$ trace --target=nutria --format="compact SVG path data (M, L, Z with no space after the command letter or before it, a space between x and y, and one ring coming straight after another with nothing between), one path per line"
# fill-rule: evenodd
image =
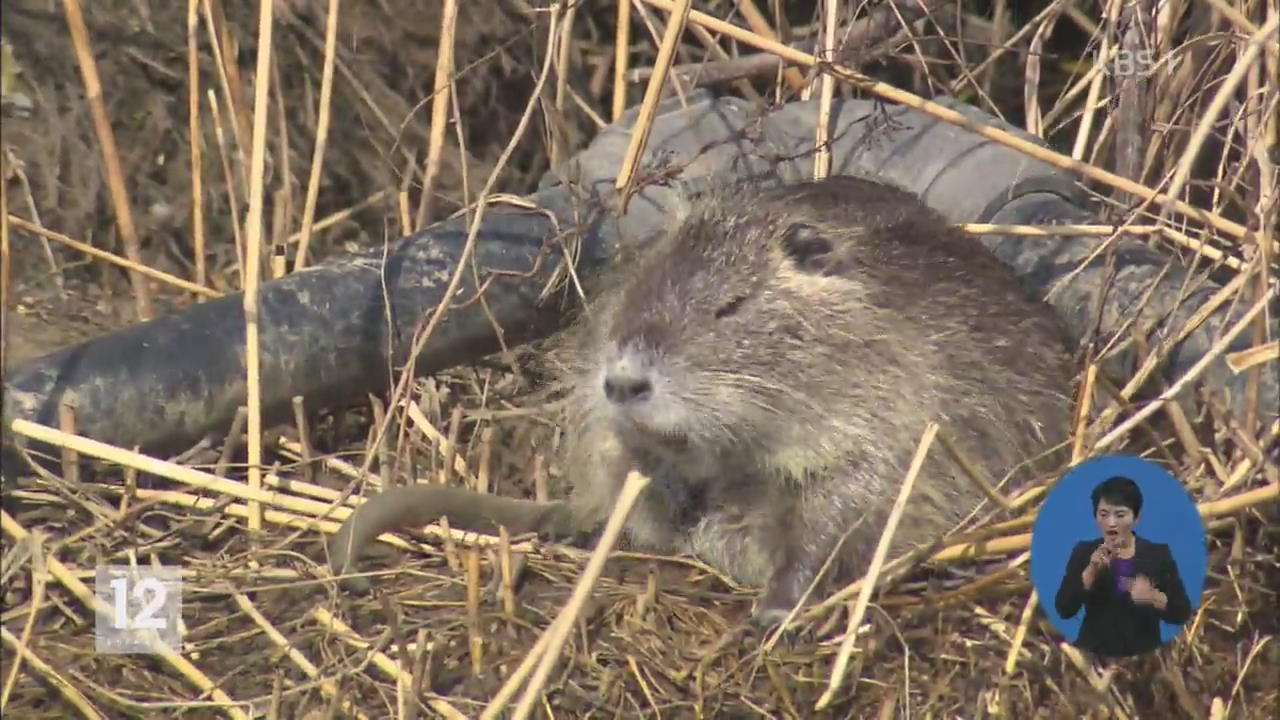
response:
M564 466L572 491L565 502L547 503L443 493L440 487L408 487L375 498L353 513L331 545L333 568L348 571L363 544L385 530L425 524L446 514L454 526L480 530L505 521L509 529L562 532L596 527L606 518L628 469L636 469L653 479L626 522L626 541L630 547L694 555L745 585L764 587L753 616L767 625L789 612L839 546L826 581L849 581L865 570L923 430L930 419L945 423L966 455L1000 475L1067 437L1072 376L1059 325L1048 305L1026 298L1011 270L909 193L868 179L836 177L781 187L732 185L704 195L670 233L644 246L635 262L621 263L571 337ZM895 538L895 552L948 531L977 506L983 495L936 446L924 465Z

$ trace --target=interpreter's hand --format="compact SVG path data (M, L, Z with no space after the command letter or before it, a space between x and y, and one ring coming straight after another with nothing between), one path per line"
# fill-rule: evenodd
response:
M1127 589L1132 600L1135 604L1142 605L1154 605L1161 594L1147 576L1140 574L1130 580L1126 580Z
M1090 565L1095 571L1100 570L1109 564L1114 553L1113 549L1104 542L1093 552L1090 558Z
M1109 564L1115 551L1104 542L1094 551L1090 557L1089 563L1086 567L1081 576L1083 585L1086 589L1091 588L1093 583L1096 579L1098 572Z

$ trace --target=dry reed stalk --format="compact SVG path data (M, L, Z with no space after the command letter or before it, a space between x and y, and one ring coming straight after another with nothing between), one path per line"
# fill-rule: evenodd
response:
M856 630L861 624L869 604L871 595L900 520L906 508L907 501L940 426L930 421L926 426L893 506L885 522L885 526L864 576L858 596L851 609L846 631L828 680L827 686L814 707L815 711L822 711L828 707L843 684L857 636Z
M178 672L202 692L211 695L227 715L238 720L248 720L248 715L241 711L234 700L212 682L199 668L165 645L149 638L148 643L152 652ZM113 619L116 617L115 609L101 600L82 582L76 577L56 557L50 556L46 559L48 571L62 585L76 596L84 606ZM15 543L29 541L30 533L6 512L0 509L0 528Z
M1248 34L1254 34L1258 32L1258 27L1236 8L1224 0L1207 0L1205 1L1226 18L1242 32ZM1270 9L1274 15L1274 6Z
M420 230L434 221L433 202L441 166L441 159L448 122L449 109L451 102L451 79L454 73L454 62L458 5L456 0L443 0L440 36L435 67L427 157L424 169L423 186L417 211L415 229ZM460 163L465 166L465 158Z
M946 452L981 493L999 508L1008 510L1011 506L1010 501L998 491L982 469L962 451L954 436L947 428L939 426L937 438Z
M712 54L721 59L720 62L731 61L731 57L718 43L709 31L697 25L686 26L694 35ZM742 93L745 98L760 107L765 106L765 101L749 82L742 80L736 80L732 83L735 89ZM673 85L679 86L682 82L691 82L696 88L696 77L686 79L680 68L685 67L681 65L672 65Z
M548 165L553 168L559 168L563 161L565 133L564 129L565 107L565 97L568 86L573 45L573 29L578 7L578 3L570 2L565 8L560 27L560 36L554 61L555 75L555 86L552 101L555 112L553 116L549 114L547 119Z
M1188 386L1215 360L1225 351L1226 347L1252 323L1278 294L1276 290L1271 289L1245 313L1244 317L1238 321L1190 368L1167 389L1136 413L1114 428L1096 443L1094 451L1101 451L1115 443L1135 426L1159 410L1164 403L1170 402Z
M192 227L194 266L194 284L203 287L207 282L204 211L203 202L203 182L202 137L200 119L200 95L198 42L199 22L199 0L188 0L187 29L188 103L189 148L191 167ZM202 294L196 293L197 302L202 298Z
M1029 594L1023 608L1013 636L1010 640L1005 662L1003 669L1005 676L1011 676L1017 667L1017 660L1022 653L1024 644L1034 611L1038 605L1039 599L1037 590L1033 588Z
M433 441L437 443L443 455L443 461L439 477L441 484L448 484L451 478L451 474L460 459L464 470L466 466L466 461L458 452L458 442L463 411L461 406L455 406L451 412L447 439L442 439L437 436L431 436ZM469 471L466 478L470 479Z
M360 479L358 468L338 458L326 456L320 456L311 460L322 465L326 471L341 475L353 479ZM303 452L300 443L291 441L284 437L278 439L277 448L282 454L294 460L303 462Z
M1088 88L1088 92L1070 157L1077 161L1081 161L1092 137L1092 131L1105 78L1108 74L1107 68L1111 67L1119 48L1113 45L1111 35L1104 32L1097 57L1094 62L1094 69ZM1123 0L1106 0L1105 11L1108 25L1114 25Z
M317 681L323 695L332 699L338 696L338 687L332 680L323 678L319 669L273 624L262 613L244 593L236 592L231 595L237 605L263 632L279 651L280 655L287 658L307 676ZM349 698L343 701L343 710L359 718L366 718L370 717L358 709Z
M375 192L357 203L345 209L332 213L324 218L314 222L311 228L312 237L320 231L325 230L351 218L357 212L383 201L390 191L384 189ZM287 244L292 243L300 243L303 236L302 229L291 234L283 241ZM302 269L295 266L295 271Z
M655 71L649 82L631 133L628 148L623 158L615 183L615 188L621 195L620 211L624 211L635 183L637 170L649 136L657 109L676 50L690 14L691 0L676 0L669 9L670 14L657 57L654 63Z
M1280 51L1276 43L1266 44L1261 62L1253 63L1250 69L1246 106L1249 112L1247 136L1256 139L1252 144L1250 155L1255 164L1259 181L1258 196L1253 210L1258 219L1258 234L1254 248L1259 257L1259 275L1255 292L1258 300L1264 295L1273 277L1277 244L1272 244L1276 226L1280 223L1280 209L1276 206L1280 198L1280 173L1268 149L1280 149L1275 141L1280 128L1280 97L1275 94L1280 78ZM1255 367L1248 372L1247 387L1250 403L1245 420L1245 432L1254 433L1258 423L1258 387L1261 381L1261 367ZM1275 321L1273 317L1259 316L1254 326L1253 343L1262 347L1268 340L1269 330ZM1268 7L1270 19L1274 23L1280 16L1280 8L1273 1ZM1280 359L1280 344L1273 343L1273 352L1269 353L1273 359ZM1271 113L1264 106L1266 88L1270 88ZM1271 142L1269 147L1263 145L1269 138Z
M757 36L778 44L778 37L766 17L756 6L754 0L735 0L735 4L750 28ZM803 75L794 67L787 67L782 71L783 78L793 91L802 91L806 85Z
M202 16L208 37L221 92L230 116L234 155L234 166L240 173L226 172L228 197L232 198L246 192L247 185L246 170L243 154L244 136L249 135L248 126L242 123L243 113L239 107L243 102L237 65L233 62L228 63L225 56L231 53L231 40L226 30L219 0L200 0L203 10ZM230 158L224 158L225 169L229 171L232 166ZM217 107L212 90L208 91L212 106Z
M851 54L862 64L889 54L894 46L910 37L912 24L921 24L923 18L955 0L918 0L905 7L896 2L886 3L838 31L845 47L861 49L850 53L842 53L847 59ZM672 71L677 77L686 78L695 88L730 81L754 103L758 95L744 79L753 76L776 74L790 64L787 60L767 52L761 52L733 57L718 51L719 60L674 65ZM644 82L652 76L652 67L639 67L627 72L627 81L635 83ZM988 57L981 67L987 67L992 61L1010 49L1022 37L1019 33ZM771 8L781 28L785 19L779 0L773 0ZM797 48L811 47L814 42L807 40L788 44ZM693 32L707 32L695 23ZM954 86L949 93L957 94Z
M1158 369L1162 360L1170 349L1183 341L1224 304L1236 300L1248 278L1248 272L1238 275L1217 291L1194 313L1175 334L1161 340L1143 361L1141 366L1131 373L1130 381L1119 391L1119 398L1128 402ZM1111 423L1121 410L1113 405L1102 412L1095 424L1100 427L1105 427Z
M243 503L227 503L207 497L176 491L139 489L136 494L139 499L157 503L161 502L202 512L217 511L226 517L247 519L250 515L248 505ZM262 514L263 520L268 523L285 527L293 527L305 530L319 530L332 535L340 529L340 522L315 519L314 514L302 512L288 512L272 509L265 509ZM429 551L429 546L413 544L389 534L378 539L402 551ZM102 488L103 492L112 493L116 488ZM253 576L257 576L263 571L253 570Z
M9 316L12 275L12 261L10 241L7 183L7 165L4 153L0 155L0 377L5 377L8 365L9 344L8 335L10 325Z
M45 549L44 534L39 528L31 531L28 544L31 567L32 590L27 618L17 642L17 647L28 648L36 620L45 606L48 580L48 575L45 559ZM11 694L23 664L24 655L20 654L11 667L0 695L0 712L4 712L8 705Z
M227 190L226 194L230 217L238 219L237 182L233 172L218 102L215 93L208 89L207 94L211 113L213 117L215 137L218 145L220 161ZM241 289L245 287L245 254L243 233L239 222L231 222Z
M59 447L70 448L81 454L93 457L198 488L217 492L221 494L319 516L331 509L327 504L252 487L247 484L225 479L214 475L120 448L102 442L79 436L70 435L54 428L17 418L11 422L9 429L17 434ZM351 511L344 506L340 513L340 519L345 518Z
M640 494L650 482L649 478L634 471L630 471L623 485L596 547L575 586L569 601L544 634L545 644L540 640L541 652L534 648L483 712L481 720L492 720L504 707L535 660L538 664L514 712L516 720L527 718L541 692L571 630L587 601L602 571L609 554L621 534L624 524Z
M615 54L612 102L611 111L611 120L616 123L626 110L626 79L631 38L631 0L615 0L616 6L616 25L614 49Z
M63 0L63 5L79 68L85 88L86 101L89 105L102 159L107 176L107 183L121 240L127 257L136 265L142 265L141 248L132 213L124 174L114 136L103 99L103 92L84 17L78 0ZM135 306L139 321L151 320L154 312L150 289L140 273L131 269L129 275L135 298Z
M105 720L106 716L102 714L86 696L78 689L74 683L53 667L38 656L26 641L18 639L4 626L0 624L0 638L17 653L18 657L15 661L15 670L18 662L24 661L40 677L55 688L83 717L92 720Z
M77 402L73 394L68 393L59 399L57 407L57 418L60 430L68 435L76 435L75 409ZM63 478L68 485L75 487L80 484L79 467L79 458L74 449L64 446L60 450Z
M269 113L268 98L273 29L274 3L267 0L259 2L258 44L249 177L249 203L246 230L244 308L246 327L245 355L246 365L248 486L258 492L262 485L262 419L259 332L259 283L262 242L267 118ZM260 504L250 499L249 530L261 530Z
M1183 190L1190 179L1196 157L1200 154L1205 141L1229 103L1234 100L1235 92L1263 51L1265 45L1280 27L1280 17L1273 16L1260 28L1254 32L1234 66L1222 81L1208 107L1202 112L1189 138L1186 149L1179 161L1172 179L1165 194L1176 198Z
M300 451L301 463L304 478L310 481L314 475L314 468L310 438L310 431L306 413L304 399L300 394L292 398L291 403L293 411L295 427L299 438L297 445Z
M922 111L938 119L965 129L988 139L1059 168L1083 175L1089 179L1166 206L1236 238L1243 238L1248 232L1245 227L1220 215L1192 205L1095 166L1089 165L992 126L975 122L960 112L869 77L843 65L833 64L824 66L826 71L835 73L838 77L886 100ZM811 54L800 51L697 11L690 11L687 20L761 50L779 55L797 65L813 68L821 63ZM676 8L676 0L639 0L649 5L671 12Z
M395 124L387 116L383 108L376 103L368 88L342 59L335 57L335 67L346 79L350 88L368 108L388 136L398 140L398 132ZM401 145L397 144L399 153L409 167L415 167L417 163L410 149ZM324 45L323 40L319 39L305 28L300 28L303 37L323 52Z
M481 611L480 552L476 546L469 546L465 552L466 618L471 675L479 678L484 672L484 640L481 625Z
M824 179L830 174L831 160L830 136L831 115L835 89L835 78L831 74L822 73L820 79L820 99L818 116L815 125L815 153L813 161L815 179ZM825 0L822 6L822 14L823 24L821 57L827 62L834 61L837 52L836 21L838 10L838 0Z
M359 636L354 630L322 607L317 607L312 610L312 615L320 625L343 637L351 645L358 647L366 643L353 639ZM411 677L393 660L384 653L374 651L369 658L372 664L397 683L409 684ZM467 720L467 716L442 698L433 697L426 701L428 706L449 720Z
M1089 420L1091 414L1093 397L1098 378L1098 363L1091 359L1087 365L1080 391L1072 438L1073 445L1072 452L1072 465L1078 463L1085 453L1085 446L1087 441Z
M286 270L276 271L276 263L285 264L287 259L284 241L294 210L294 174L292 170L289 134L290 109L286 107L283 92L284 84L280 76L279 55L274 53L270 60L269 69L272 79L271 94L274 95L277 116L276 128L277 166L273 171L272 175L279 178L279 184L272 193L272 203L273 211L266 249L270 251L273 277L278 278L286 274ZM269 114L270 101L267 106Z
M59 243L87 255L150 278L205 297L220 297L222 293L207 287L195 284L189 281L153 268L144 264L140 264L35 224L22 218L4 213L3 224L6 234L9 224L24 231Z
M1027 25L1026 29L1036 27L1035 32L1029 44L1024 73L1024 83L1025 129L1030 133L1037 136L1043 136L1046 125L1039 105L1042 54L1046 38L1051 35L1059 17L1063 2L1054 2L1047 8L1043 19L1038 19Z
M526 130L549 73L555 53L549 51L540 71L537 82L537 91L533 93L522 114L516 129L500 156L486 182L471 218L465 243L453 274L443 296L420 333L415 338L409 353L410 363L401 373L390 395L391 406L396 406L405 396L414 375L412 358L416 358L432 335L459 289L463 272L470 266L482 221L494 186ZM549 14L548 47L553 50L558 35L559 5L553 5ZM388 430L388 422L384 421L375 428L375 447ZM362 476L369 471L373 456L367 453L359 471Z

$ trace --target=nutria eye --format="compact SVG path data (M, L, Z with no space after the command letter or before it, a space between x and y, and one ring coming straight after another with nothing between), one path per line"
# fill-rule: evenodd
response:
M793 223L782 233L781 240L783 249L800 268L809 272L820 273L827 269L834 249L831 240L816 227L803 223Z
M715 311L714 316L717 320L736 313L746 299L746 296L739 296L723 305Z

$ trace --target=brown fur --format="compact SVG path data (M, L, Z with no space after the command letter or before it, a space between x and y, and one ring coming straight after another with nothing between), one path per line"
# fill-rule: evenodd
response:
M1026 299L1011 271L909 193L867 180L842 177L772 189L735 185L697 203L675 230L650 244L618 273L572 336L565 467L572 489L560 523L586 529L605 520L628 469L636 468L654 480L628 519L626 540L633 547L697 556L743 583L764 588L755 616L769 622L794 606L848 530L829 579L847 581L864 570L927 421L944 422L967 455L997 477L1067 436L1071 373L1054 317L1046 305ZM895 549L934 539L972 511L983 497L936 446L925 463L896 536ZM645 399L620 404L605 396L607 376L617 388L648 382Z

